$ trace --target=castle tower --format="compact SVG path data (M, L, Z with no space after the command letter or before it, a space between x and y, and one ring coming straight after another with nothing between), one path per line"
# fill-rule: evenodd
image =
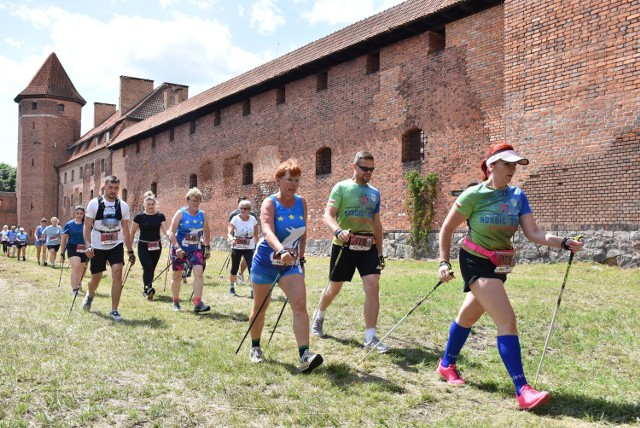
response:
M81 124L81 108L86 102L75 88L55 53L51 53L25 89L13 100L19 104L17 173L16 179L17 211L18 221L31 236L42 217L58 216L59 198L59 179L56 167L65 159L67 147L80 138ZM59 219L64 223L65 219Z

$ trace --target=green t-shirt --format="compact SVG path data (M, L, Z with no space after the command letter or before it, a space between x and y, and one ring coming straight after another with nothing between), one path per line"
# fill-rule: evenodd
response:
M374 233L374 216L380 212L380 192L374 187L369 184L363 185L359 185L350 179L338 183L334 186L331 192L328 203L328 207L337 208L338 210L336 219L341 229L349 230L353 233ZM333 241L337 246L343 243L335 237Z
M472 242L489 250L506 250L512 248L511 239L519 227L521 216L532 212L525 194L519 187L511 186L498 190L490 188L484 182L466 189L458 198L455 204L457 211L467 217L467 223L469 227L469 233Z

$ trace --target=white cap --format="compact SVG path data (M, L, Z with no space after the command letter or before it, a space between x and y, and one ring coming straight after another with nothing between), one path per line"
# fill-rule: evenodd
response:
M497 161L498 160L502 160L506 162L510 162L515 163L522 165L529 165L529 160L520 156L513 150L504 150L496 153L489 157L486 162L487 166Z

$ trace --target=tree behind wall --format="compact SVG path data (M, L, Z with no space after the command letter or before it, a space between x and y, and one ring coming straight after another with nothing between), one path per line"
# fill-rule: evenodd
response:
M15 192L16 188L16 168L8 164L4 163L0 163L0 191L11 192Z

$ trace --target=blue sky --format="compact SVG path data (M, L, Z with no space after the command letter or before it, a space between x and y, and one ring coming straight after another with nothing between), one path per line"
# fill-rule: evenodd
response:
M17 105L13 100L26 86L50 53L55 52L77 89L87 102L82 112L82 134L92 127L94 102L118 104L119 76L123 75L154 80L154 86L167 82L189 85L190 97L246 71L403 1L399 0L59 0L17 0L13 2L0 1L0 124L3 131L0 137L0 162L17 165Z

